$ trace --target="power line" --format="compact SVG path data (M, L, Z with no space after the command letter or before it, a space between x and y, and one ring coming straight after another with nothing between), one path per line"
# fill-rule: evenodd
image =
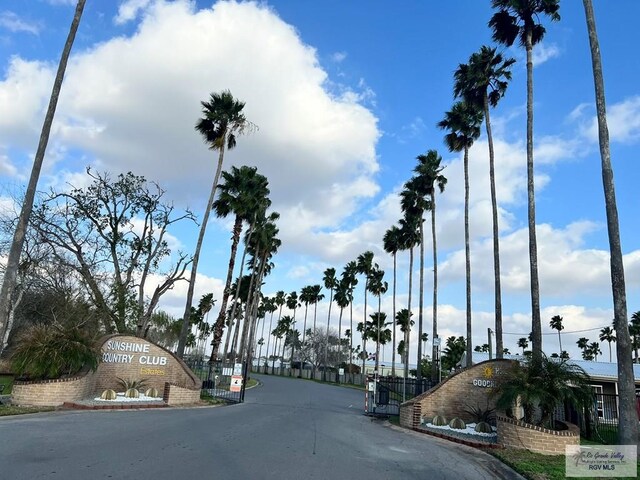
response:
M609 325L607 325L600 327L596 327L588 329L579 330L571 331L565 331L563 330L560 332L568 334L575 333L580 333L598 330L600 330ZM503 335L517 335L526 336L530 335L531 332L527 333L521 333L503 332ZM542 333L542 335L557 335L557 332L548 332L546 333Z

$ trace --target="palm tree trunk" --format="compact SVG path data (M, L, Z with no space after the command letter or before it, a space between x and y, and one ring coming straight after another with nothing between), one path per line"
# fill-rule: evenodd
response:
M560 351L559 354L562 355L563 349L562 350L561 338L561 334L560 330L558 330L559 342Z
M342 354L341 333L341 329L343 313L344 308L342 306L341 308L339 318L339 326L338 341L339 353L338 364L342 363Z
M503 339L502 316L501 291L501 276L499 246L499 229L497 199L495 180L495 158L490 117L490 112L487 93L485 90L484 99L484 104L485 124L487 135L489 150L489 163L490 185L492 209L493 256L494 264L494 298L495 320L496 348L496 359L502 359L504 348Z
M229 262L226 280L221 301L220 310L214 326L214 343L213 347L212 358L216 357L219 344L219 340L222 336L222 332L224 328L224 324L226 317L226 312L233 276L233 271L235 267L235 261L237 254L237 250L242 230L242 218L236 214L236 216L234 224L232 242ZM218 337L218 341L216 342L217 335Z
M328 315L326 335L326 340L324 352L324 377L326 381L326 378L327 363L328 353L329 336L330 322L331 310L333 299L333 287L330 291L330 302L328 311Z
M190 313L193 300L198 263L201 249L208 222L221 172L224 158L224 147L226 138L223 138L220 145L218 162L207 205L204 213L202 222L197 241L196 247L193 258L190 276L182 328L178 345L177 353L178 357L182 358L187 337L190 330Z
M437 314L438 300L438 270L436 234L436 202L434 189L431 190L431 220L432 242L433 264L433 314L432 337L433 339L438 338L438 319ZM433 344L432 351L432 357L431 376L434 383L438 376L437 366L434 360L435 360L437 353L437 347Z
M409 370L408 362L410 349L409 348L410 335L411 323L411 308L412 286L413 253L413 246L410 249L409 271L408 298L408 318L406 331L404 333L404 370L403 374L405 379L408 378Z
M392 341L392 367L391 374L394 378L396 376L395 369L396 347L396 327L395 323L396 311L396 292L397 256L397 252L394 252L393 257L393 292L392 315L392 323L393 327L392 332L393 336Z
M376 324L377 334L376 350L375 367L375 372L378 376L379 361L380 345L380 337L382 326L380 325L381 305L381 297L382 296L378 295L378 316L376 320L377 326Z
M471 272L470 255L469 232L469 183L468 160L468 147L464 148L464 174L465 194L464 217L465 251L466 290L466 347L467 367L472 366L472 329L471 306Z
M368 281L368 277L365 281L364 292L364 308L363 331L362 335L363 343L363 350L362 369L362 373L365 374L365 364L367 355L366 354L366 335L367 313L367 299Z
M352 370L353 358L353 337L354 333L353 328L353 302L351 301L349 305L350 305L350 334L349 341L350 339L349 361L349 371L352 375L354 373L350 370ZM351 376L351 379L353 379L353 376Z
M423 331L423 314L424 292L424 237L423 220L421 217L419 226L420 232L420 253L419 298L419 315L417 351L417 359L416 380L420 383L422 379L421 365L422 349L422 344L421 340Z
M78 0L68 35L64 46L54 82L37 149L29 181L11 245L0 293L0 340L9 335L8 320L12 310L11 299L14 293L17 280L18 269L27 229L34 202L37 185L45 154L63 80L67 64L84 8L86 0ZM0 354L4 347L4 340L0 344Z
M540 309L537 255L536 223L535 212L534 166L533 151L533 75L532 46L532 33L530 28L526 35L527 79L527 177L528 211L529 247L530 269L530 280L532 312L532 355L534 361L540 361L542 354L542 339Z
M618 444L634 444L638 443L638 419L636 410L635 382L631 354L631 343L627 323L627 308L624 270L613 174L610 156L603 74L593 8L591 0L583 0L590 43L594 78L602 172L610 250L610 261L615 324L617 336L617 354L618 368L619 414Z
M269 325L267 341L265 359L265 373L268 365L269 350L270 344L270 340L272 328L272 324L273 316L274 311L270 311L270 321Z
M245 307L245 321L242 332L240 344L241 361L244 360L249 345L247 341L251 330L252 324L250 314L253 308L253 302L254 298L253 291L257 274L256 269L256 256L254 255L252 262L251 273L247 299Z
M229 352L230 340L232 337L234 324L240 320L238 320L231 317L227 322L227 329L223 354L223 361L227 361L228 354ZM215 357L213 352L210 358L210 362L215 362Z

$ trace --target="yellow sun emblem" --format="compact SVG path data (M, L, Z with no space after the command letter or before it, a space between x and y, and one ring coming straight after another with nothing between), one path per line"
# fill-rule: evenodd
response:
M488 379L492 378L494 374L494 372L492 368L490 367L485 367L483 372L483 376Z

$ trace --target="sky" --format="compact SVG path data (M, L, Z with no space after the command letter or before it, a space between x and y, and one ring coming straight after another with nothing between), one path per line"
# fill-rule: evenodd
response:
M116 174L130 170L160 184L177 208L191 208L201 219L217 160L194 129L203 99L226 88L246 104L245 115L258 128L238 140L237 147L226 154L224 167L252 165L269 179L273 209L280 213L280 249L262 291L268 295L322 282L324 269L334 266L339 274L347 262L370 249L389 283L389 292L382 300L382 309L391 317L393 260L382 248L383 233L401 218L398 193L411 175L418 155L435 148L443 158L448 185L437 201L438 270L439 276L438 320L440 337L465 335L464 196L461 154L448 152L437 124L453 104L453 71L483 45L493 45L487 23L492 14L489 1L461 0L446 2L367 0L310 2L279 0L260 2L137 0L87 2L67 70L38 189L86 185L85 167ZM542 19L548 33L534 51L534 113L536 208L544 351L558 352L558 336L547 324L553 315L564 316L563 349L578 358L577 338L584 336L596 342L599 329L612 323L612 309L607 236L589 48L582 1L561 1L559 23ZM0 0L0 203L8 204L8 192L22 189L28 179L57 64L73 16L75 0ZM633 52L640 39L634 21L640 14L640 3L634 0L594 1L603 64L629 312L640 311L640 229L637 221L639 170L636 154L640 137L640 66ZM517 47L498 49L516 60L506 95L492 111L500 230L505 347L518 352L517 341L531 331L526 188L526 73L523 50ZM487 141L484 132L470 151L470 214L473 346L487 343L487 328L493 328L493 271ZM209 223L198 271L196 297L211 291L219 300L228 263L232 219L213 219ZM184 223L171 230L173 251L193 252L198 231L196 224ZM183 281L162 299L162 308L178 317L183 312L187 286ZM431 241L427 241L424 330L431 335ZM398 305L406 305L408 254L398 254ZM363 319L362 281L356 292L355 321ZM328 300L318 305L318 321L327 322ZM608 360L608 345L603 343L601 360ZM336 307L330 321L337 328ZM384 361L391 361L387 346Z

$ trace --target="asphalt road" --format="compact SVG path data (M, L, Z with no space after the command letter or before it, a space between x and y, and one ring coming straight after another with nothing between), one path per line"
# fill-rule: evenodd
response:
M246 392L246 403L229 407L126 411L61 412L0 418L0 479L25 480L45 479L92 480L108 478L146 480L232 479L247 480L358 479L367 480L390 479L517 479L521 478L492 457L477 450L383 424L363 415L363 392L356 390L294 379L259 376L264 384Z

